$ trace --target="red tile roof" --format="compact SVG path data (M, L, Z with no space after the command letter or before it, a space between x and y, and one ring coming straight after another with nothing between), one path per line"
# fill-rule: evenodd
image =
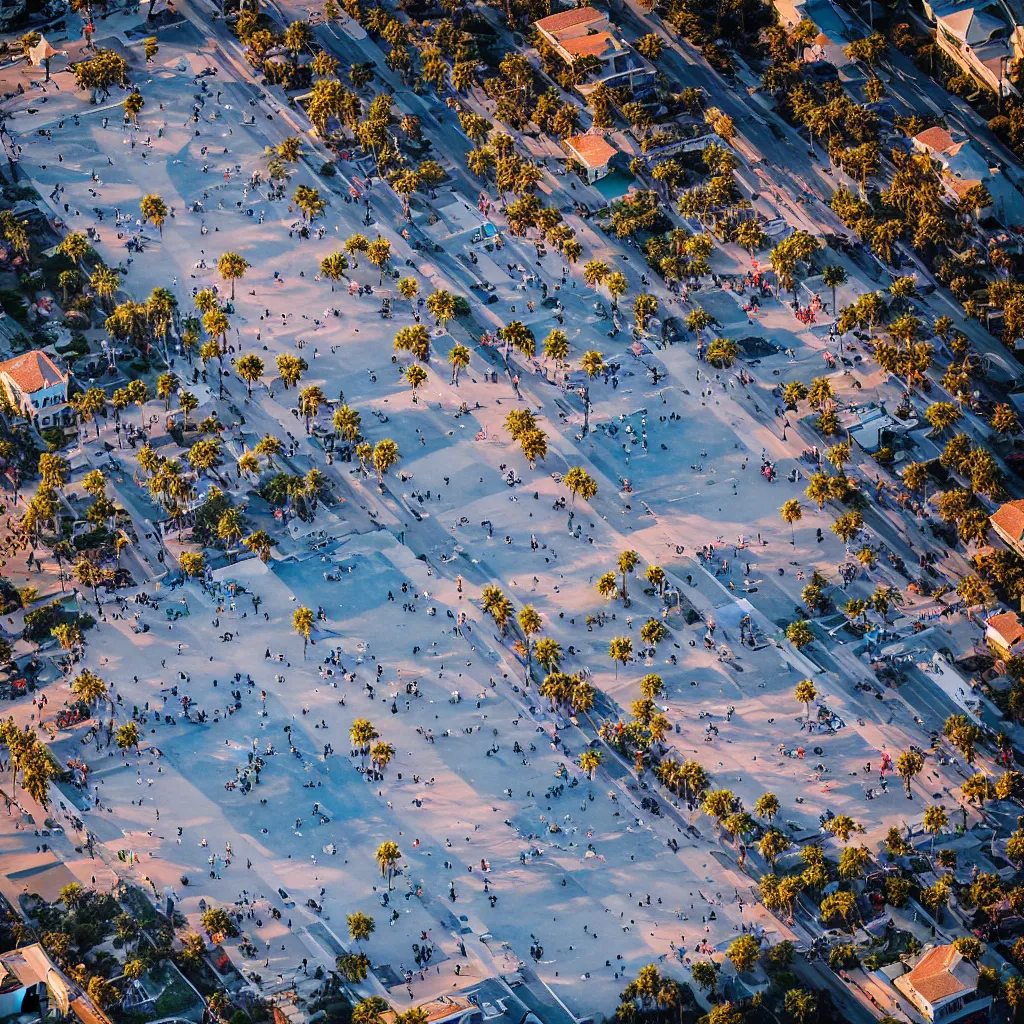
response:
M907 979L917 992L931 1004L969 988L954 972L962 960L961 954L951 945L937 946L926 953L909 973Z
M954 145L953 136L946 130L936 125L921 132L913 138L922 145L937 152L944 152Z
M560 45L568 52L577 56L597 56L605 52L610 45L614 48L614 40L609 32L601 32L559 41Z
M1015 500L1004 503L990 518L991 522L1001 531L1016 541L1020 541L1024 536L1024 500Z
M35 350L0 363L0 371L8 375L22 393L31 394L43 389L66 381L66 376L43 351Z
M998 635L1005 642L1005 646L1009 649L1015 646L1024 639L1024 626L1015 612L1010 611L992 616L986 621L986 626Z
M566 140L566 145L579 159L585 165L592 168L604 167L618 151L600 135L580 135Z
M534 23L540 28L550 33L556 32L570 28L585 25L593 22L606 20L607 16L590 7L581 7L550 15Z

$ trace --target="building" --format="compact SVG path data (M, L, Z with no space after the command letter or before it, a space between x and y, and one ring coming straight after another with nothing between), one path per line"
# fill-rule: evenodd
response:
M1016 612L1008 611L991 616L986 623L986 641L1003 657L1018 655L1024 651L1024 626Z
M990 518L990 522L994 531L1009 548L1024 558L1024 500L1017 499L1004 503Z
M933 1L930 7L926 7L936 26L936 42L941 50L984 87L1004 96L1018 94L1008 75L1008 65L1017 57L1016 46L1019 35L1018 27L1008 19L1006 7L997 0L985 0L977 4L938 3Z
M70 425L73 421L73 412L67 404L68 386L68 375L57 367L50 357L40 350L34 350L0 364L0 379L12 404L28 420L39 430L60 426Z
M571 158L579 162L585 169L587 181L592 183L605 176L609 173L611 162L618 150L599 134L586 134L566 139L564 145Z
M464 996L443 996L422 1004L417 1008L425 1014L426 1024L482 1024L483 1014L479 1006ZM387 1010L380 1014L380 1020L385 1024L396 1024L398 1016L395 1011Z
M913 137L913 146L916 151L927 155L941 166L941 180L951 203L958 203L972 186L980 185L985 187L991 197L991 204L976 210L979 216L993 215L1002 223L1009 226L1024 221L1024 197L1006 177L998 166L991 165L986 155L964 136L952 133L936 125Z
M36 943L0 954L0 1018L31 1015L38 1021L55 1016L59 1020L70 1017L82 1024L111 1024L110 1019L88 996L81 988L60 971L40 944Z
M654 92L655 68L627 43L616 35L607 15L589 7L581 7L548 16L533 23L540 38L550 46L566 64L571 65L579 58L595 58L601 65L577 91L586 96L599 82L614 88L625 86L630 88L635 99L642 99Z
M911 970L894 980L893 984L912 1004L927 1021L934 1022L969 1024L983 1024L990 1019L992 1001L991 995L979 996L977 992L979 972L978 968L963 958L953 945L934 946L926 951Z

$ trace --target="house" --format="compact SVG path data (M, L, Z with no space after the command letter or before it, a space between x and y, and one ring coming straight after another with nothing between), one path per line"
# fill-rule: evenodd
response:
M1024 558L1024 500L1017 499L1004 503L990 518L990 522L994 531L1009 548Z
M1024 197L1008 179L999 167L991 165L986 155L964 136L937 126L927 129L912 138L915 151L927 155L942 166L942 182L951 202L959 202L973 185L983 185L991 197L991 204L977 210L978 216L993 215L1003 224L1010 225L1024 222Z
M979 996L977 991L979 972L977 967L968 961L951 944L932 947L926 951L910 971L894 979L893 984L928 1022L984 1024L991 1017L992 995Z
M601 65L577 90L586 97L599 82L611 88L628 87L635 99L640 100L654 92L655 68L622 39L617 37L607 15L589 7L581 7L551 15L533 23L539 37L550 46L568 66L581 58L593 58Z
M940 49L964 70L981 84L999 95L1016 95L1017 91L1007 74L1007 67L1015 58L1016 27L1008 22L1002 6L995 0L974 5L970 3L960 6L933 4L932 11L936 27L936 41Z
M57 967L39 942L0 954L0 1019L15 1015L31 1015L40 1021L55 1012L58 1018L72 1017L82 1024L111 1024L109 1017L94 1003L84 991Z
M1024 627L1018 614L1012 611L1008 611L991 616L986 623L986 640L997 652L1002 657L1014 656L1024 652Z
M570 156L581 164L585 169L587 181L592 183L608 174L611 162L618 150L599 134L585 134L566 139L564 144Z
M35 350L0 363L0 380L12 405L28 420L39 429L70 425L73 421L73 412L67 404L68 388L68 374L58 368L48 355L39 350Z

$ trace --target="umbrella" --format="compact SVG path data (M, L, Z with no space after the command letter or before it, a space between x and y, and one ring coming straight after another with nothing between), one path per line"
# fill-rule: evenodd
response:
M50 45L47 40L43 37L34 47L30 48L28 56L30 61L33 65L38 65L60 53Z

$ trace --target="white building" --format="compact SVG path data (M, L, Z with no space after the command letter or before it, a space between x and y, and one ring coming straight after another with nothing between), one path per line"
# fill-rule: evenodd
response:
M635 99L642 99L654 90L655 69L627 43L615 35L607 15L589 7L579 7L548 16L533 23L540 37L549 44L567 65L571 65L579 58L593 57L602 65L578 91L585 95L598 83L603 83L610 88L629 86Z
M609 174L610 162L618 151L603 136L596 134L585 134L566 139L564 145L570 157L578 162L585 168L587 181L592 183Z
M0 379L12 404L28 420L39 429L70 425L73 421L73 413L67 404L68 376L42 351L34 350L0 364Z
M988 1020L991 1014L992 996L978 996L977 990L979 973L978 968L963 958L953 945L941 945L928 949L910 971L894 980L893 984L907 998L926 1021L952 1024L958 1021L982 1024Z
M942 3L933 1L926 9L936 26L936 41L940 49L983 86L1001 95L1016 95L1017 91L1010 80L1008 66L1019 53L1018 40L1021 29L1007 16L1007 8L996 0L983 0L977 3Z
M1024 220L1024 197L997 166L991 166L985 154L962 135L952 133L936 125L913 137L915 151L926 154L942 166L942 183L951 201L959 201L973 185L983 185L992 197L991 205L978 211L979 215L993 214L1004 225L1018 224Z

